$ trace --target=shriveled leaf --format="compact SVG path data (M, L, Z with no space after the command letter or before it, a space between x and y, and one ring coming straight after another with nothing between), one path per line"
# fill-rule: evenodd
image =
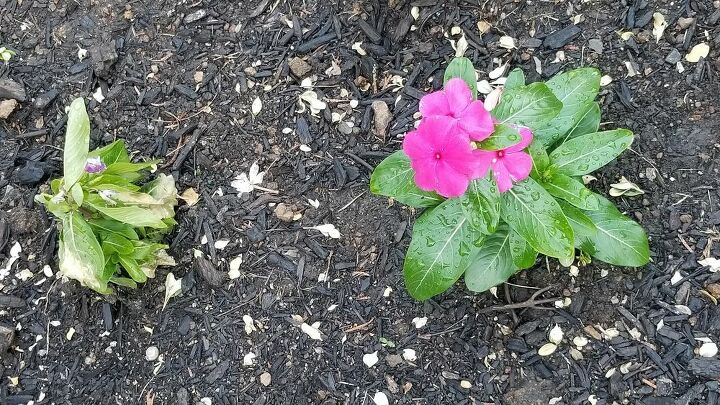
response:
M323 225L318 225L310 228L308 229L312 229L320 231L324 236L329 237L334 239L338 239L342 236L341 235L339 231L333 224L321 224Z
M628 197L641 195L645 193L638 185L628 180L623 176L621 176L620 180L616 183L610 185L611 189L609 190L609 194L614 197L624 196L628 196Z
M200 198L199 194L192 188L188 188L178 197L184 200L187 205L187 206L191 207L197 204Z
M166 277L165 284L165 296L164 300L163 311L169 302L171 298L175 297L181 294L182 290L182 279L176 279L173 273L169 272Z
M103 294L108 294L113 291L107 286L109 278L103 277L105 266L105 260L101 246L95 236L91 227L77 211L62 216L62 230L58 249L60 275L78 281L83 285Z
M436 193L423 191L417 187L414 178L415 173L410 164L410 160L403 151L397 151L385 159L376 167L371 176L370 183L370 189L372 193L392 198L404 204L416 207L432 207L441 203L444 199Z

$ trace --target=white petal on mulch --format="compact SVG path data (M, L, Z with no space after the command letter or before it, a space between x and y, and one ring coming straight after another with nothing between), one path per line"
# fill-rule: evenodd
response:
M579 348L581 348L587 345L588 344L588 340L586 337L582 336L577 336L573 338L573 344Z
M322 224L324 225L313 226L315 227L305 228L308 229L312 229L320 231L324 236L336 239L339 239L341 236L340 232L336 228L333 224Z
M675 285L679 283L683 278L682 274L678 271L675 271L670 281L671 281L671 285Z
M461 380L460 383L460 387L464 389L470 389L472 388L472 384L470 381L466 380Z
M508 36L501 36L499 40L499 46L506 49L512 49L516 48L515 38Z
M486 97L483 103L486 110L491 111L496 107L499 102L503 89L499 87L497 87L490 92Z
M183 200L184 200L187 206L190 207L196 205L200 198L199 194L192 188L187 188L179 197Z
M561 396L559 397L554 397L549 400L548 405L555 405L561 403L563 397Z
M263 386L269 386L272 380L272 377L270 373L266 372L265 372L260 375L260 381Z
M308 203L313 207L316 209L318 209L320 205L320 202L316 199L308 199Z
M416 351L413 349L405 348L407 349L403 349L402 357L407 361L409 362L413 362L417 359L416 355Z
M88 50L83 48L78 45L77 44L78 49L77 54L77 56L80 62L87 57L88 51Z
M494 69L490 72L488 73L488 77L492 80L498 79L500 77L504 74L507 68L508 64L506 63Z
M364 354L362 360L365 365L370 368L374 366L378 361L378 353L376 350L375 352L366 354Z
M367 55L367 53L362 47L362 42L355 42L351 47L351 49L355 50L359 55L363 56Z
M657 12L653 14L653 28L652 33L656 40L657 44L662 37L662 36L667 26L667 23L664 16L661 13Z
M316 325L319 325L319 323L316 323L312 325L306 324L308 323L303 322L300 326L301 331L308 335L311 339L318 340L322 341L322 337L321 333Z
M699 261L698 262L701 266L708 267L710 272L716 272L720 271L720 260L716 258L710 257L709 257ZM12 251L11 254L12 256Z
M645 193L638 185L628 180L623 176L621 176L620 180L616 183L610 185L611 189L609 190L609 194L614 197L625 196L637 196Z
M390 287L388 286L384 289L383 293L383 297L387 298L388 297L390 296L393 291L394 290Z
M220 240L215 241L214 246L216 249L221 250L225 249L225 248L229 243L231 241L222 239Z
M254 363L254 359L258 356L252 352L248 352L250 353L245 354L243 360L243 365L246 366L252 366Z
M379 391L374 395L373 400L376 405L389 405L389 401L385 393Z
M556 351L557 347L558 346L553 343L546 343L546 344L539 348L538 351L538 355L543 356L548 356Z
M256 331L253 318L249 315L247 314L242 317L244 324L244 329L246 333L246 334L250 335L252 332Z
M685 57L685 60L691 63L695 63L699 62L701 58L707 58L710 48L708 44L703 42L694 46L690 51Z
M548 340L552 343L558 345L561 343L564 334L560 326L556 324L550 331L549 334L549 338Z
M101 86L100 88L99 86L93 94L93 98L99 103L101 103L105 100L105 96L103 94Z
M718 349L717 345L713 342L706 342L697 350L697 354L702 357L713 357L718 354Z
M253 116L257 116L260 112L262 109L262 102L259 97L256 97L253 101L251 107L251 111Z
M228 277L231 279L236 279L240 277L240 272L239 270L243 260L242 256L238 256L230 261L229 266Z
M155 346L151 346L146 349L145 358L146 360L151 362L157 360L159 356L159 349Z
M182 291L182 279L175 279L175 275L171 272L167 274L165 285L165 296L164 300L163 311L164 309L171 298L179 295Z
M692 312L689 307L688 307L684 305L674 305L673 308L673 312L680 315L692 315Z
M20 279L21 281L25 281L33 277L33 273L28 269L23 269L23 270L19 272L16 274L16 278Z
M419 329L423 327L427 324L428 318L426 317L415 317L411 321L417 329Z
M612 83L613 80L611 76L607 75L603 75L601 78L600 83L601 86L606 86Z
M67 333L66 334L66 340L71 341L76 331L73 327L70 327Z

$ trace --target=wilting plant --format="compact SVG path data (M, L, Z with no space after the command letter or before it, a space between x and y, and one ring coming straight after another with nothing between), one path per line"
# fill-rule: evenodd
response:
M59 221L60 232L58 252L60 275L74 280L102 294L113 293L110 283L133 288L155 275L156 267L163 265L175 265L173 258L166 253L166 245L159 243L175 224L174 208L177 204L177 192L173 177L159 173L153 180L140 185L148 170L155 168L158 161L132 163L123 140L118 140L101 148L89 152L90 124L83 99L79 98L73 101L69 109L63 157L64 177L52 180L50 186L52 194L42 193L36 196L36 200L44 205Z
M371 177L371 191L410 206L425 209L414 224L412 238L404 263L405 282L410 294L418 300L424 300L445 291L464 275L467 288L479 293L508 280L517 271L533 267L539 253L556 258L566 265L574 261L577 249L581 260L586 262L592 258L617 266L642 266L650 260L647 235L639 225L621 213L609 200L587 188L581 177L609 163L632 144L633 134L627 129L600 131L600 106L595 100L600 88L600 73L594 68L581 68L557 75L548 81L526 84L522 71L516 68L506 79L500 100L490 112L476 97L477 76L469 58L455 57L446 70L444 89L424 96L420 102L421 120L417 129L405 135L402 151L395 152L377 166Z

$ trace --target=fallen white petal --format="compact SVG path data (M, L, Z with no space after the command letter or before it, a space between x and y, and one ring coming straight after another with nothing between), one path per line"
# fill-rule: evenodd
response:
M413 349L405 348L407 349L403 349L403 353L402 354L403 358L407 361L412 362L416 361L416 351Z
M415 317L411 321L417 329L419 329L423 327L427 324L428 318L426 317Z
M557 348L557 346L553 343L546 343L546 344L539 348L538 351L538 355L543 356L547 356L555 352Z
M178 295L182 292L182 279L175 279L175 275L171 272L167 274L165 284L165 299L164 297L163 311L170 299Z
M554 344L559 345L561 342L563 338L564 333L563 332L559 325L556 324L550 331L548 337L549 335L549 341Z
M389 405L389 401L385 393L379 391L374 395L373 400L376 405Z
M366 354L364 354L362 360L365 365L370 368L374 366L378 361L378 353L376 350L375 352Z
M256 354L252 353L254 352L250 352L246 354L245 353L243 360L243 365L246 366L252 366L254 363L254 359L256 358Z
M699 62L701 58L707 58L710 48L707 43L701 43L694 46L686 56L685 60L691 63L695 63Z
M301 332L302 331L307 334L310 338L316 340L321 340L322 342L322 338L321 333L318 328L310 325L304 322L300 325Z
M255 331L256 331L253 318L249 315L245 314L242 318L244 323L244 329L246 333L248 335Z
M255 116L259 114L262 109L262 102L259 97L256 97L252 103L251 108L252 115Z
M658 43L662 36L667 26L667 23L664 16L661 13L657 12L653 14L653 28L652 33L656 40L656 43Z
M712 272L716 272L720 271L720 259L715 258L711 257L709 257L702 260L698 261L698 264L705 267L709 267L709 271Z
M227 240L218 240L214 242L214 247L219 250L223 250L229 243L231 241Z
M713 357L718 354L718 349L717 345L713 342L706 342L698 349L697 354L701 356L702 357Z
M335 227L333 224L322 224L324 225L320 225L313 227L309 228L312 229L317 230L321 232L324 236L336 239L339 239L341 236L340 232Z

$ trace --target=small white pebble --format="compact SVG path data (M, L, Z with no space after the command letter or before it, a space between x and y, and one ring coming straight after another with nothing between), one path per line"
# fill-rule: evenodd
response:
M472 388L472 383L466 380L461 380L460 383L460 387L465 388L463 389L468 389Z
M402 355L405 360L409 362L413 362L417 359L416 355L416 351L413 349L405 348L407 349L403 349L403 351Z
M155 346L151 346L146 349L145 357L147 361L154 361L158 359L160 353L158 348Z
M701 347L697 349L697 354L702 357L713 357L718 354L718 349L717 345L713 342L705 342Z
M70 327L66 335L66 339L69 341L72 340L73 337L76 331L73 327Z
M412 319L412 322L417 329L419 329L423 327L427 324L428 318L426 317L416 317Z
M375 352L366 354L364 354L362 360L365 365L370 368L374 366L378 361L378 353L376 350Z
M53 276L54 274L50 266L49 265L45 265L43 268L43 274L47 277L49 278Z

